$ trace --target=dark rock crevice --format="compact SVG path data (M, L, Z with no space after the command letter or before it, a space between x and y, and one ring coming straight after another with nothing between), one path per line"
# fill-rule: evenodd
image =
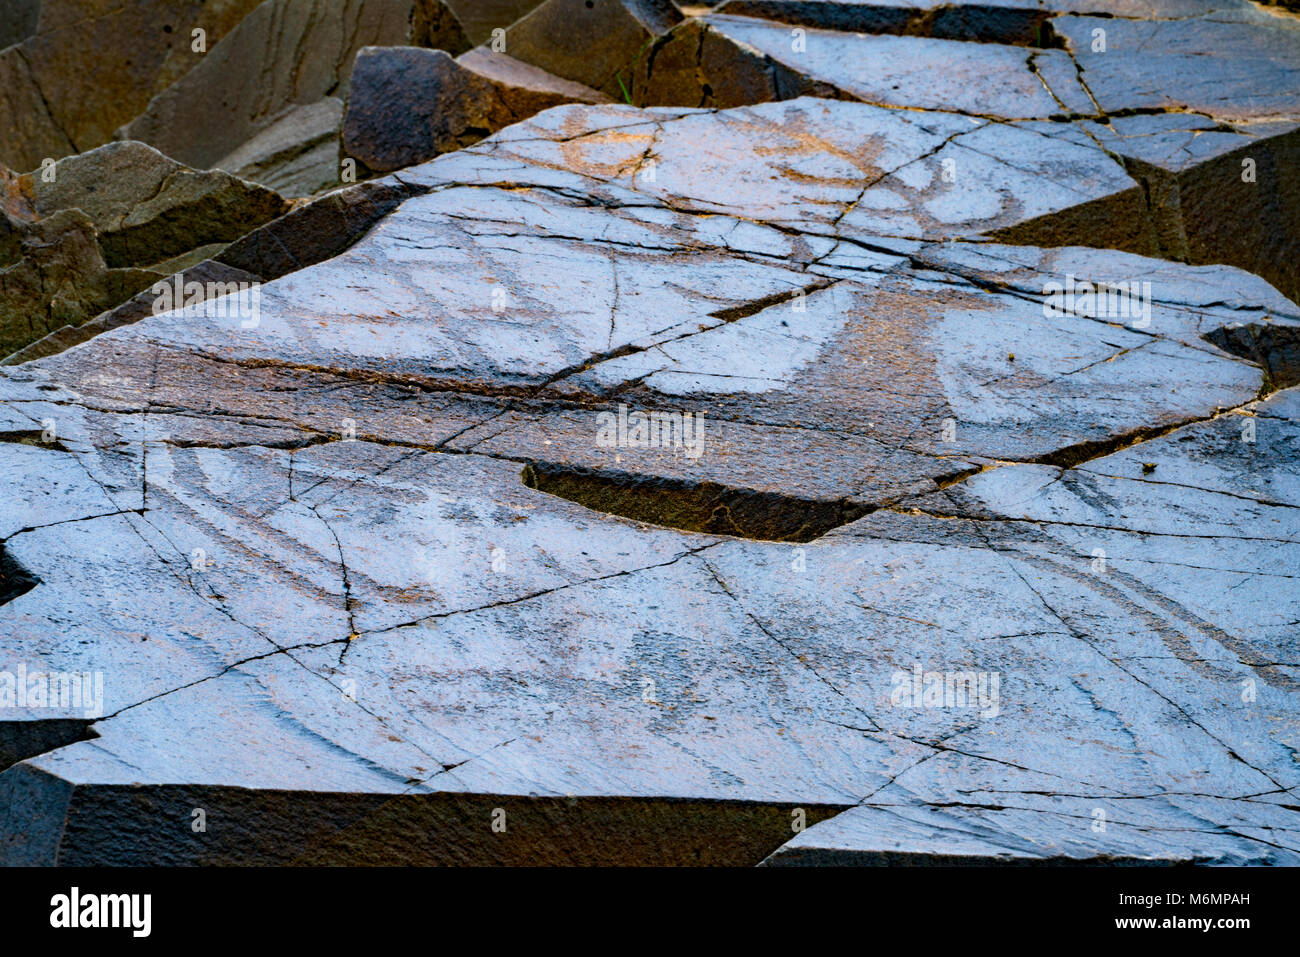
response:
M695 532L760 540L807 543L839 526L852 522L873 510L872 506L846 500L816 501L775 493L729 487L708 481L694 482L533 462L526 466L521 478L526 486L582 505L590 509L639 521Z

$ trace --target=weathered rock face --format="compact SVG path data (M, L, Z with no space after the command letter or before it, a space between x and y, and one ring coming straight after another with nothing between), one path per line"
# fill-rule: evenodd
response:
M157 281L221 251L228 244L287 211L288 206L276 193L219 171L196 172L173 161L143 143L112 143L26 175L4 174L6 240L0 247L0 357L21 358L11 355L52 334L55 342L84 341L93 331L118 324L107 320L74 334L88 320L125 302ZM37 354L48 354L50 343Z
M296 111L330 97L345 99L354 55L364 46L412 43L461 51L469 46L453 14L438 0L345 0L340 4L314 0L266 0L210 51L196 67L150 102L144 113L122 128L121 136L147 142L180 161L198 167L214 165L236 150L256 150L250 143Z
M1294 266L1300 211L1292 21L1240 0L931 3L923 0L730 0L714 13L649 1L342 4L268 0L153 103L142 124L218 110L191 142L221 168L304 197L330 187L341 152L377 177L295 204L223 172L197 173L135 142L60 160L53 183L0 171L0 290L26 345L0 373L0 862L48 864L221 863L1300 863L1300 675L1295 578L1300 538L1300 315ZM160 312L156 279L192 308ZM245 74L195 80L215 62Z
M1229 122L1298 117L1300 104L1300 32L1295 22L1259 13L1252 17L1242 12L1240 20L1226 14L1178 20L1147 22L1110 18L1064 16L1052 20L1053 28L1064 38L1098 107L1107 114L1146 109L1200 112ZM1242 57L1249 57L1252 67L1247 75L1240 67Z
M214 166L292 197L309 196L337 187L339 178L338 138L343 115L343 102L336 97L328 96L309 105L292 107L270 125L215 163Z
M193 29L203 30L206 44L214 44L258 4L259 0L137 0L131 3L108 4L92 0L13 0L0 17L0 153L0 163L18 169L34 169L46 158L54 159L103 144L112 138L115 128L141 112L154 94L167 87L201 60L203 54L193 51Z
M504 52L550 73L622 99L627 95L635 68L650 46L683 18L671 0L612 0L589 4L584 0L547 0L506 31Z
M28 708L10 732L4 856L10 862L721 862L726 863L1050 858L1294 863L1295 707L1293 564L1298 393L1282 390L1225 330L1248 328L1293 342L1300 309L1259 278L1228 266L1195 267L1108 250L994 245L986 235L1054 217L1078 230L1094 216L1136 237L1152 231L1140 184L1095 148L1039 125L802 98L718 113L614 106L563 106L354 194L387 214L351 249L265 285L258 317L155 315L0 377L0 411L9 423L7 498L22 505L0 534L10 567L39 581L2 606L32 671L93 671L131 638L132 668L107 671L100 715ZM275 222L243 254L254 261L297 216L326 216L323 199ZM196 836L185 823L196 805L233 825ZM639 412L659 412L655 442L633 432ZM504 840L482 824L500 806L512 822ZM1083 281L1124 296L1075 297Z
M1199 114L1167 113L1116 117L1106 123L1080 122L1063 135L1085 146L1090 142L1121 161L1131 176L1143 185L1154 247L1124 246L1180 261L1233 264L1263 276L1292 299L1300 301L1300 273L1290 265L1300 256L1300 123L1292 119L1227 124ZM1056 229L1055 223L1044 221L1022 225L999 235L1017 241L1046 242L1041 231Z
M540 5L543 0L444 0L445 5L453 12L462 25L465 33L472 43L481 44L491 41L493 30L505 29Z
M408 47L366 48L357 54L346 120L342 130L342 151L371 172L389 172L467 146L500 129L550 107L568 102L607 103L610 98L585 86L555 77L509 56L479 48L453 59L447 52Z

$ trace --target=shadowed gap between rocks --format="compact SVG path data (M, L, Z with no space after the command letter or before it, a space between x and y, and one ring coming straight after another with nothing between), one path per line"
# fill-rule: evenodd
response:
M21 761L83 741L99 737L93 726L93 719L58 718L50 719L0 722L0 773Z
M1300 326L1273 325L1253 322L1222 327L1202 334L1201 338L1231 354L1260 366L1262 370L1262 385L1256 400L1264 398L1274 392L1300 383ZM1166 425L1142 428L1106 439L1084 441L1059 448L1030 461L1063 468L1074 468L1084 463L1113 454L1134 445L1152 440L1189 425L1191 421L1180 421ZM1193 421L1211 419L1227 410L1220 410Z
M76 786L61 824L19 850L24 863L75 866L91 862L130 866L242 866L265 865L346 866L755 866L791 838L801 810L807 827L841 813L847 806L659 797L553 796L448 793L394 795L295 791L213 786L160 785L152 786ZM195 806L207 811L207 831L195 834L188 825ZM13 783L41 786L38 773L20 765L8 773L22 776ZM120 821L122 826L105 828L104 820ZM156 825L162 821L176 821L175 829Z
M815 540L832 529L850 523L875 510L873 506L841 500L815 501L779 494L738 489L711 482L698 482L598 471L590 469L534 462L525 466L521 478L527 487L568 500L590 509L638 521L700 533L723 535L756 540L805 543Z
M42 431L34 429L28 430L15 430L0 432L0 442L29 445L35 447L67 452L67 448L56 440L48 439Z
M4 545L0 542L0 606L5 605L29 591L40 583L40 579L27 570L5 549Z

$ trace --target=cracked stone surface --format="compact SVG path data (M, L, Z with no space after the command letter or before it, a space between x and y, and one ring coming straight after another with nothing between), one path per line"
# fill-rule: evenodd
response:
M385 128L382 107L431 104L428 76L488 78L467 104L523 88L527 108L432 118L451 132L442 155L403 153L382 175L315 198L166 264L181 278L262 281L258 314L155 312L144 294L33 343L0 378L0 861L9 864L840 864L1097 863L1300 864L1300 551L1300 332L1294 18L1241 0L1090 0L1084 3L732 0L707 13L647 1L447 4L473 44L505 29L506 52L438 50L398 15L398 47L337 56L334 42L303 42L291 56L334 83L253 111L218 163L302 183L328 147L352 75L348 116L378 116L366 141L400 143L418 124ZM135 201L107 192L54 204L0 176L0 284L48 246L35 230L63 229L92 258ZM100 706L18 699L9 671L102 674ZM366 71L380 56L420 66L383 87L366 93ZM561 78L606 101L546 107ZM70 266L64 296L89 295L94 283ZM257 15L288 16L292 3L270 0ZM360 23L388 6L347 4Z

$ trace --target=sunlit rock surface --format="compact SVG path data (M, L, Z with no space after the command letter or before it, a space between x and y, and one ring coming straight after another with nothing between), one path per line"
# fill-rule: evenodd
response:
M0 859L7 863L645 863L649 864L1300 863L1300 647L1300 553L1300 310L1294 299L1296 110L1287 80L1296 21L1248 3L926 4L735 0L700 18L635 0L603 7L610 40L593 52L574 39L584 4L493 4L463 29L479 44L504 22L508 57L606 95L660 106L605 103L550 108L471 145L295 206L187 270L262 281L256 300L216 295L187 313L127 302L0 371ZM20 235L30 209L6 191L7 236ZM88 676L75 703L44 676ZM1091 53L1093 23L1107 31L1107 53ZM94 217L64 213L95 242Z

